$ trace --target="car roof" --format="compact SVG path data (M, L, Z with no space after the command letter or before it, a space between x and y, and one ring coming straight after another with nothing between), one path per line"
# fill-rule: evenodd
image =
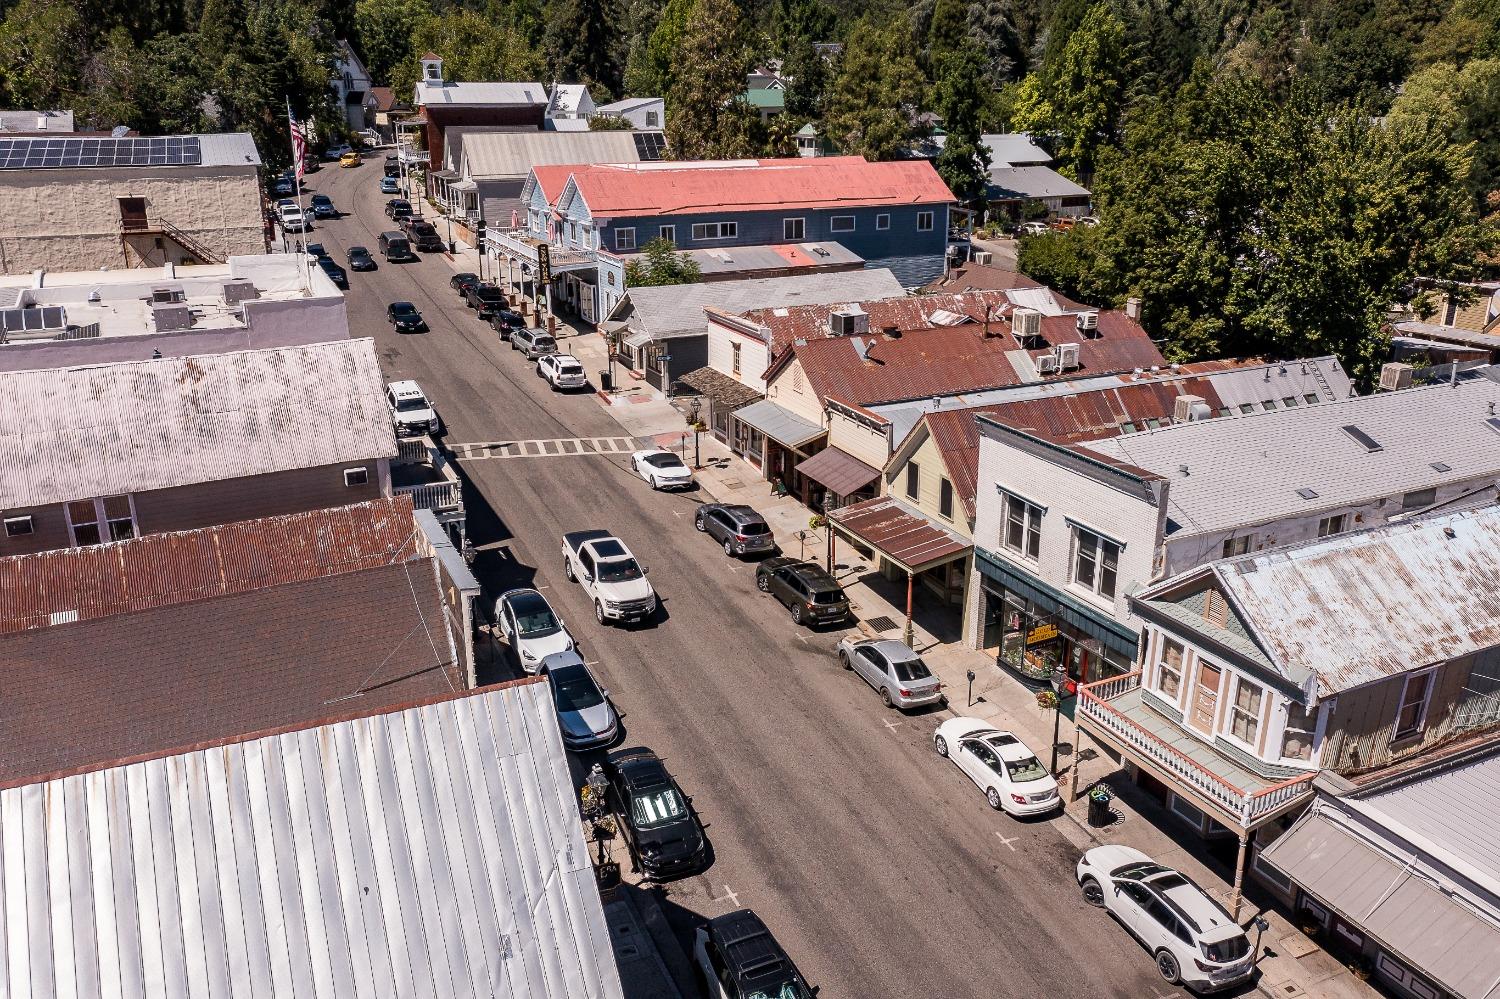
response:
M785 975L793 970L790 960L763 922L753 911L746 909L720 916L710 921L711 933L718 941L725 960L739 977L755 979L774 974Z
M423 395L422 391L416 381L407 379L409 380L400 380L389 383L388 387L393 393L399 397L406 397Z
M416 307L412 302L406 301L397 301L390 304L390 308L409 308L415 311Z
M1149 876L1144 882L1155 890L1181 915L1186 916L1200 934L1209 935L1217 939L1226 939L1243 931L1222 907L1186 876L1171 869ZM1163 887L1161 883L1167 881L1177 882L1171 887Z
M811 584L826 585L830 588L840 588L838 582L821 566L812 562L795 563L790 567L792 572L806 582Z
M569 650L553 653L544 657L539 665L539 670L545 670L553 673L565 670L574 671L574 667L588 675L588 671L584 661L575 650Z
M858 643L878 651L890 661L902 661L919 658L917 653L900 641L893 639L876 639Z
M624 558L631 554L620 540L611 536L589 542L592 546L596 556L602 559Z
M610 761L626 782L636 787L646 787L671 784L672 780L660 758L648 750L636 749L617 756Z
M545 597L537 590L533 588L516 588L503 592L500 596L499 600L514 603L518 603L524 600L532 602L539 601L546 604Z

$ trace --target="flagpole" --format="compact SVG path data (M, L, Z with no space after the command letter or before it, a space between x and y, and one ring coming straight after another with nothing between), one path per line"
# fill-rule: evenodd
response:
M305 142L299 144L297 127L288 96L286 102L289 130L289 137L294 161L293 170L294 174L295 198L302 221L297 243L299 250L303 289L305 293L310 294L310 271L306 249L306 233L309 218L303 207L301 181L304 170ZM283 225L283 238L287 234Z

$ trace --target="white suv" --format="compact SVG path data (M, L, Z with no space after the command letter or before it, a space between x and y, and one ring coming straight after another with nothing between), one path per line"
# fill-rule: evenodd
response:
M537 359L537 374L548 382L556 390L586 387L587 383L587 376L581 362L570 354L546 354Z
M1182 984L1197 992L1210 992L1237 986L1254 975L1254 962L1249 939L1229 913L1186 876L1152 861L1145 853L1126 846L1108 845L1089 850L1079 861L1076 875L1086 901L1111 913L1152 952L1160 976L1171 985Z
M433 406L415 381L403 380L387 384L386 397L397 434L405 436L427 433L436 434L441 430L441 422Z

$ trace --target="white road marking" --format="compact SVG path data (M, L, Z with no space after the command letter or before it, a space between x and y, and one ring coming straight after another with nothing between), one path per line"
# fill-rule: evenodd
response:
M739 894L731 890L726 883L723 887L725 895L719 897L715 897L711 895L709 901L716 902L730 901L734 908L740 908Z
M996 831L996 835L1004 845L1006 845L1012 852L1016 852L1016 848L1012 844L1020 839L1020 836L1008 839L1000 832Z
M630 453L634 443L624 438L568 438L563 439L514 440L510 441L456 443L448 445L458 461L472 461L502 458L585 456L594 456Z
M883 721L886 728L891 731L900 726L903 723L897 722L893 722L888 718Z

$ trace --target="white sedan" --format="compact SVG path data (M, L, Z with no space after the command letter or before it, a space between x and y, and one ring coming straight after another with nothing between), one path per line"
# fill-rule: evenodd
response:
M1057 809L1062 804L1057 783L1034 753L1012 733L996 729L991 723L978 718L959 717L943 722L934 735L934 748L939 755L949 759L979 787L992 807L1013 816L1029 816Z
M648 449L635 452L631 458L631 468L656 490L693 488L695 481L691 471L676 453L660 449Z
M538 375L547 381L555 390L585 387L588 383L586 372L578 359L568 354L546 354L538 358L536 367Z

